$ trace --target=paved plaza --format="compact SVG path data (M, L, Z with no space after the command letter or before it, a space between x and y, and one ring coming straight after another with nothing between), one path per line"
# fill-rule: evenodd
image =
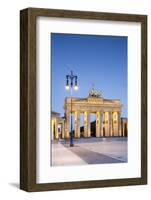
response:
M127 137L123 137L103 138L98 138L93 137L89 138L86 138L74 139L74 147L70 147L69 142L69 140L64 140L62 139L58 141L53 139L52 144L52 166L61 166L76 165L93 164L97 164L116 163L120 163L127 162Z

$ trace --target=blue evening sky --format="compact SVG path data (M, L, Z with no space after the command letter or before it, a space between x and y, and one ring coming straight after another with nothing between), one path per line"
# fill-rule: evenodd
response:
M63 106L65 97L70 96L70 92L65 90L66 79L66 75L72 70L78 77L79 90L73 92L73 96L77 97L84 98L88 96L88 92L93 83L95 86L95 88L101 91L104 98L116 99L120 99L123 105L122 112L122 117L127 117L127 41L127 37L123 36L110 36L71 34L52 33L50 38L51 40L51 50L52 92L52 110L61 113L61 117L64 115L64 111Z

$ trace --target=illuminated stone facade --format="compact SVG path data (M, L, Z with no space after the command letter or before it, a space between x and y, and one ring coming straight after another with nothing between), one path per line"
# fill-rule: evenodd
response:
M53 135L52 139L65 138L69 138L70 136L70 123L71 109L74 121L74 136L75 138L79 138L82 136L86 138L92 136L91 134L91 130L90 115L91 113L95 114L96 118L96 132L95 136L98 137L102 137L127 136L127 118L121 118L121 108L122 106L120 100L114 99L106 99L100 96L90 96L87 98L68 98L70 97L65 98L64 107L65 111L65 115L62 119L57 112L57 114L53 113L51 122ZM83 114L84 122L84 132L85 133L81 134L80 129L80 115ZM71 104L71 100L72 102L72 107Z
M60 114L56 112L52 111L51 114L51 134L52 132L51 137L52 140L62 138L64 138L65 132L64 134L65 128L64 129L65 119L61 117L60 118Z
M90 122L90 115L91 113L95 113L96 117L96 137L103 137L118 136L122 136L121 131L121 105L120 100L103 99L102 97L89 97L87 98L72 98L72 112L74 115L74 125L75 131L74 136L77 138L81 137L80 136L80 114L83 113L84 115L84 137L91 137ZM69 137L70 127L70 123L71 103L71 98L66 98L64 107L65 109L65 137Z

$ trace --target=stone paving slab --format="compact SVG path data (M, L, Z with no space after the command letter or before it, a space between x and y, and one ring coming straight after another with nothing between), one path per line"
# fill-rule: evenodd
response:
M74 147L70 147L69 142L69 140L64 141L64 140L57 141L53 141L52 146L52 158L53 156L52 162L53 166L62 166L73 165L94 164L119 163L126 162L127 162L127 138L124 138L118 137L116 138L86 138L74 139Z
M77 147L70 148L70 151L82 158L87 164L98 164L103 163L101 164L112 163L119 163L123 162L123 161L113 158L104 154L99 153L91 151L91 150L86 149L79 146L75 146Z
M69 144L68 147L66 147L63 145L59 143L57 144L53 144L52 153L52 165L54 166L58 166L62 165L60 166L78 165L87 164L84 160L74 153L75 152L69 151L71 150L69 149L73 147L69 147Z

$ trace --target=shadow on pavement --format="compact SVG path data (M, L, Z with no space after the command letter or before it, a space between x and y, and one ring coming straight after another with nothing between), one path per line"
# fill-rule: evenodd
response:
M123 163L125 162L111 157L107 156L106 155L91 151L87 149L85 149L77 145L76 146L69 148L69 150L78 156L87 163L90 164L99 164L114 163Z

